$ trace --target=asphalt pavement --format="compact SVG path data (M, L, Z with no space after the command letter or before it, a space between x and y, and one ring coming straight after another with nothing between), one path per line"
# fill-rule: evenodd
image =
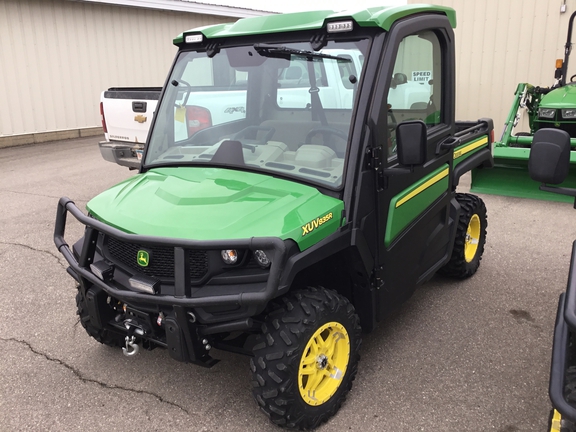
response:
M246 357L215 351L214 356L223 360L210 370L173 361L165 350L144 351L133 357L123 356L121 350L105 347L87 336L76 315L74 282L65 271L67 265L54 246L53 234L57 200L66 195L82 208L91 197L135 173L101 159L95 137L26 147L0 149L0 431L278 431L258 409L251 395L249 361ZM418 290L412 298L372 333L365 336L358 376L343 408L319 431L545 431L551 406L547 394L553 328L558 296L565 289L572 243L576 236L576 213L569 204L483 195L488 209L488 232L486 249L478 273L469 280L458 281L437 277ZM71 244L83 232L78 224L69 222L67 238Z

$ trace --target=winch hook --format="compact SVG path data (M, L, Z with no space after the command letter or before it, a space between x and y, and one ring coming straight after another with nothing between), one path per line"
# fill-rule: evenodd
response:
M133 335L131 336L126 336L125 339L125 347L122 347L123 354L126 356L132 356L136 355L139 351L140 346L136 343L136 339Z

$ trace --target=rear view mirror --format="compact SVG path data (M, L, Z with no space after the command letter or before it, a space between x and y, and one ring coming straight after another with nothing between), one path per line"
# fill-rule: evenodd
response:
M570 155L570 137L568 133L562 130L558 129L547 128L538 130L534 135L529 157L528 166L530 176L533 180L544 183L557 185L565 181L569 171Z
M396 129L397 153L399 163L406 166L422 165L426 160L427 136L427 129L425 123L420 120L414 120L412 121L405 121L399 124Z

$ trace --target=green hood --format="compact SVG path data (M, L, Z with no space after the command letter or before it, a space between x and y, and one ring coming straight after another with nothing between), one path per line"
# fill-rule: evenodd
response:
M565 86L555 89L551 91L542 97L540 104L540 108L553 108L557 109L566 108L576 108L576 84L570 84Z
M337 230L340 225L343 206L342 201L322 194L314 188L297 183L264 175L217 168L193 167L155 169L128 179L95 197L86 205L91 214L99 220L126 232L142 235L199 240L219 240L269 236L296 240L301 250L306 249Z

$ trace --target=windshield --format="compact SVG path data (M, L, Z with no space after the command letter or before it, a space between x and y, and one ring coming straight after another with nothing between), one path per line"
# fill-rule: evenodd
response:
M356 42L330 42L319 52L312 51L309 43L295 43L278 45L260 44L219 49L211 58L206 52L185 51L179 54L156 115L156 121L150 137L144 167L205 165L230 167L300 178L306 181L336 187L341 186L354 98L358 88L367 40Z

